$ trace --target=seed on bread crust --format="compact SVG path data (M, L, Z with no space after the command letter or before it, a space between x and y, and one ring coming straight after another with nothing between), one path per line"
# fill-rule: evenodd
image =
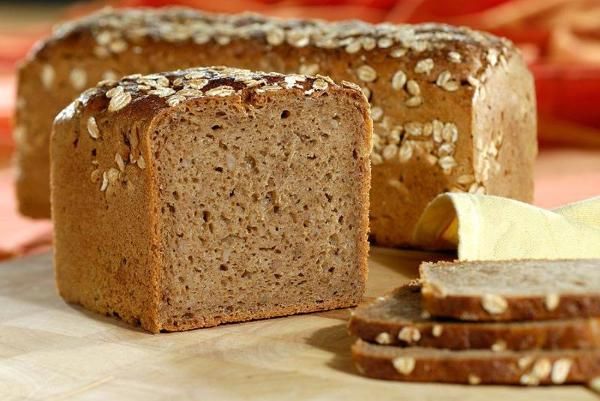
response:
M285 40L285 33L282 29L275 27L274 28L269 30L266 34L266 39L269 44L275 46L282 44Z
M327 89L329 85L324 79L320 78L319 78L314 81L312 86L314 89L321 90L325 90Z
M384 113L382 108L377 106L373 106L372 108L371 106L371 116L373 121L378 121L382 118Z
M505 341L502 340L498 340L493 344L491 348L493 352L498 352L506 350L507 345Z
M505 298L496 294L484 294L481 299L481 305L485 311L491 314L500 314L506 311L508 304Z
M392 88L397 91L402 89L406 83L407 81L407 77L405 73L401 70L399 70L393 75L392 80Z
M405 101L405 105L409 107L416 107L420 106L423 102L423 100L421 96L412 96Z
M562 358L555 361L554 362L552 367L551 378L552 383L557 384L561 384L565 382L567 378L572 365L572 361L566 358Z
M101 192L105 192L108 187L109 182L108 180L108 176L106 171L105 170L102 174L102 183L100 189Z
M376 336L375 341L379 344L386 345L391 343L391 337L389 333L385 332L382 332Z
M539 384L539 379L533 375L528 373L524 373L520 378L520 384L524 385L535 386Z
M359 40L355 40L346 45L345 50L347 53L352 54L356 53L362 49L362 44Z
M144 158L140 155L137 161L137 166L141 169L145 169L146 166Z
M399 148L395 145L393 144L389 144L384 148L382 152L383 160L391 160L396 157Z
M380 154L376 153L371 153L370 157L372 165L379 165L383 163L383 158Z
M40 79L44 88L49 90L52 86L54 82L55 76L56 75L54 69L51 65L47 64L44 64L41 69L41 72Z
M459 63L462 61L462 57L459 53L454 51L450 51L448 54L448 60L451 62L455 63Z
M418 328L411 326L405 326L399 331L398 335L398 339L403 341L409 344L416 343L421 339L421 334Z
M415 96L420 95L420 93L421 93L419 84L414 80L408 80L406 83L407 90L409 94Z
M87 123L87 130L90 136L94 139L98 139L100 134L99 131L99 127L98 129L97 123L94 117L93 116L88 118Z
M408 375L409 374L414 370L416 362L414 358L410 357L400 357L393 359L392 363L395 369L400 373L404 375Z
M125 164L123 159L120 153L116 153L115 156L115 161L120 171L123 172L125 171Z
M468 376L468 380L469 384L473 385L477 385L481 383L481 380L477 375L473 374L469 374Z
M520 358L517 362L517 364L520 369L524 369L528 367L533 361L533 357L529 356L528 356Z
M234 88L230 86L224 85L223 85L211 89L205 92L206 97L207 96L218 96L223 97L232 95L236 92Z
M377 77L377 72L371 67L367 65L363 65L357 69L356 72L357 76L361 81L368 82L373 82Z
M429 58L418 61L416 64L415 69L414 68L415 73L424 74L429 74L432 70L434 67L434 63L433 59Z
M74 89L78 90L82 90L86 87L87 79L87 74L85 70L81 68L76 68L72 69L69 75L69 80Z
M533 366L532 372L537 378L542 379L546 378L550 374L552 369L552 365L550 361L545 358L543 358L536 361Z
M552 293L547 295L546 295L544 303L547 310L550 311L555 310L558 306L560 302L560 298L558 294Z
M128 105L132 101L132 97L131 93L127 92L120 91L115 93L111 98L108 107L108 112L116 112L122 109Z

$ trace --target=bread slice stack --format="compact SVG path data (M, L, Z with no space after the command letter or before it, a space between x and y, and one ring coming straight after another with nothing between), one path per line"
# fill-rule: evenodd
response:
M514 384L531 385L587 382L600 375L600 260L530 261L427 263L421 265L419 282L411 283L356 309L349 323L349 331L359 338L352 348L353 360L360 373L373 378L406 381L481 384Z

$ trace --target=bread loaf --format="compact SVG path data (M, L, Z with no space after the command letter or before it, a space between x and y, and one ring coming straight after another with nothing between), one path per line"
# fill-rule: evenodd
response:
M586 260L535 260L439 263L423 263L420 267L420 274L423 285L422 292L423 309L434 316L476 321L540 320L576 317L600 317L600 258Z
M391 293L368 304L359 306L353 313L349 323L350 333L368 342L384 345L394 345L428 347L459 350L470 349L484 349L496 351L508 350L600 348L600 318L577 318L541 321L506 322L464 322L430 318L421 308L420 286L402 286Z
M86 91L57 116L51 143L53 216L55 232L55 267L59 293L68 301L101 313L118 316L151 332L184 330L240 321L352 306L360 301L366 281L370 137L372 128L367 101L358 87L350 83L336 84L328 78L253 72L215 67L148 75L132 75L118 82L107 82Z
M16 122L17 160L19 171L17 190L21 212L32 217L49 217L48 142L53 117L84 89L102 79L113 79L131 73L148 73L205 65L223 65L267 71L321 74L359 84L370 101L375 133L372 153L373 171L371 197L371 236L379 245L396 246L409 244L414 226L425 205L439 193L447 191L464 191L493 194L528 201L532 200L532 170L536 149L535 97L532 78L516 49L506 40L467 29L435 24L413 25L372 25L358 22L284 21L251 15L222 16L181 9L141 10L109 10L61 27L48 39L38 45L20 68Z
M600 349L586 350L520 351L506 351L496 352L488 350L476 350L454 351L429 348L384 346L372 344L359 340L352 346L352 357L358 372L369 377L391 380L422 382L438 382L472 384L516 384L529 385L575 383L585 383L600 374Z

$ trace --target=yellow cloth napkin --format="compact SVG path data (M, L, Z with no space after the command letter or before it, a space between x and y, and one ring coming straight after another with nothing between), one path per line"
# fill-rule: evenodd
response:
M533 258L537 259L580 258L600 258L600 197L594 198L571 204L552 210L547 210L525 203L502 197L461 193L446 193L438 196L428 205L419 220L413 236L415 243L423 248L440 250L457 249L459 260L499 260Z

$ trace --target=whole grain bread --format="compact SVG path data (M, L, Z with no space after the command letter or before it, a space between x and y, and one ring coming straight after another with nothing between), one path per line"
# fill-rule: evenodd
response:
M374 378L390 380L422 382L438 382L472 384L518 384L527 385L577 383L585 383L600 374L600 349L584 350L509 351L494 352L489 350L471 350L455 351L430 348L385 346L367 343L359 339L352 347L352 357L357 370L363 375Z
M423 263L420 267L423 309L433 316L475 321L543 320L576 317L600 317L600 259L588 259L586 260L528 260L473 262L455 262Z
M472 349L490 349L495 351L510 350L552 349L573 349L600 348L600 318L577 318L541 321L507 322L461 322L430 318L422 309L420 287L416 285L405 285L387 295L355 309L349 322L350 333L368 342L389 345L428 347L459 350Z
M371 237L378 245L393 246L409 244L414 226L423 209L437 194L448 191L464 191L505 196L531 202L533 191L533 163L536 152L536 118L533 80L516 48L506 40L468 29L438 24L406 25L372 25L359 22L285 21L253 15L213 15L185 9L164 9L108 10L58 28L51 37L36 46L19 70L16 127L18 177L17 188L20 212L32 217L49 217L49 136L54 116L84 89L103 79L115 79L123 75L138 73L144 74L205 65L224 65L256 70L327 75L338 81L345 80L358 83L370 101L374 127L372 159L373 169L371 196Z
M370 178L369 152L372 126L366 98L354 83L337 84L329 78L279 74L213 67L147 75L133 75L116 82L106 82L85 92L57 117L52 138L52 201L55 237L55 269L59 292L67 300L97 312L118 316L152 332L185 330L218 324L353 306L362 298L367 272L368 195Z

